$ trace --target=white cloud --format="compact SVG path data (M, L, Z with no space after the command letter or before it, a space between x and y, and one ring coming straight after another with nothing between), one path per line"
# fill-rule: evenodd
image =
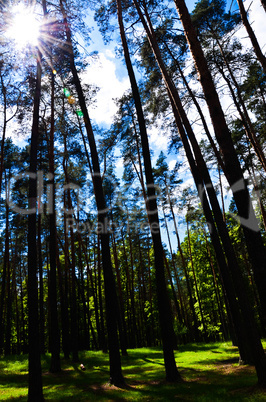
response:
M154 148L158 150L158 152L162 151L167 152L168 140L167 136L166 135L160 128L153 126L152 129L149 130L149 140L151 148L154 149Z
M175 158L174 160L170 160L168 165L170 170L172 170L175 166L177 161Z
M96 97L96 104L90 108L90 116L96 123L100 124L104 123L108 125L112 124L112 119L117 110L114 100L114 98L121 97L125 91L129 88L129 82L128 78L119 78L117 72L117 61L114 61L114 54L109 50L98 54L98 61L94 59L92 64L87 67L86 71L83 75L83 81L89 84L97 85L100 89Z
M255 0L252 2L249 0L245 0L244 5L247 12L249 9L249 21L255 33L257 39L260 45L261 49L265 52L266 44L266 27L265 20L266 14L261 4L260 0ZM251 43L246 30L243 26L238 32L237 35L243 45L247 47L251 47Z

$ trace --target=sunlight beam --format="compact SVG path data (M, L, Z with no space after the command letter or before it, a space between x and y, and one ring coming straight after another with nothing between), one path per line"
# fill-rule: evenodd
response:
M28 45L37 46L40 33L40 23L37 19L32 7L26 7L21 3L12 8L11 14L12 13L10 26L7 32L7 36L14 41L19 48L22 48Z

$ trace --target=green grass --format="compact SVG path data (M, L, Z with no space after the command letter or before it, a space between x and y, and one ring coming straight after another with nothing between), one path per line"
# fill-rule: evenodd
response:
M165 381L162 351L158 348L141 348L128 351L128 356L122 358L123 372L128 386L122 389L108 385L109 370L108 365L108 355L101 352L80 352L80 360L86 367L86 371L81 371L78 364L62 360L62 374L50 374L48 370L50 356L46 355L42 357L44 395L46 401L95 401L99 400L108 401L198 401L202 402L229 401L266 401L266 392L257 388L256 384L257 380L254 367L238 365L238 356L237 349L226 343L214 343L210 344L191 344L183 346L176 353L177 364L184 381L178 384L170 384ZM27 401L27 356L12 356L0 359L0 400Z

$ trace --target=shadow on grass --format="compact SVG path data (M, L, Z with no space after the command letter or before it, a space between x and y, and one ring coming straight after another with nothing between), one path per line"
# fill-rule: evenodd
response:
M164 363L163 363L150 359L144 357L142 360L149 363L156 364L160 365L164 367Z
M80 402L97 401L175 401L219 402L224 400L237 401L266 401L266 394L255 386L257 381L254 368L249 366L236 366L232 363L237 362L236 349L220 345L210 344L212 345L185 345L176 353L178 364L180 373L184 381L180 383L166 383L165 378L165 373L163 365L163 353L157 348L145 348L134 350L129 350L129 356L122 357L123 371L126 382L126 386L118 388L107 383L109 375L108 355L94 351L80 353L80 363L75 363L62 359L62 373L52 374L48 372L50 360L50 355L42 356L43 376L43 384L45 401L65 402L76 401ZM12 373L0 374L0 400L27 401L26 392L18 398L14 393L11 398L2 398L1 391L9 387L13 389L27 386L27 376L23 373ZM79 366L82 362L86 368L83 372ZM24 355L24 369L26 365L26 359ZM4 363L0 361L0 368Z
M238 364L239 362L239 357L232 357L234 358L222 359L218 359L216 358L203 360L195 361L196 366L197 365L201 365L203 366L208 365L225 364Z
M20 374L22 373L15 374L11 373L2 374L0 371L0 384L1 384L8 388L9 387L14 387L18 388L27 386L28 382L28 374ZM0 399L1 401L1 397Z
M180 352L187 351L193 351L197 352L202 351L208 351L211 349L219 349L222 347L218 345L220 344L212 344L214 343L208 344L209 343L201 344L193 344L195 343L190 344L180 345L179 350Z

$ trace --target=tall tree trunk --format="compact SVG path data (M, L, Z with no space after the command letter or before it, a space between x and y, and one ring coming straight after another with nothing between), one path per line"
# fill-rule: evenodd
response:
M70 319L71 323L70 330L71 336L71 340L72 362L79 362L78 349L78 327L79 329L78 320L77 300L76 277L76 254L74 234L73 228L71 225L70 230L70 248L71 252L70 273ZM69 210L73 210L70 191L68 188L67 194L68 202L68 206ZM67 183L69 183L69 180L67 176Z
M207 334L205 320L203 313L202 305L201 300L199 293L197 281L195 272L194 263L192 252L190 235L189 222L188 216L189 210L186 217L187 226L188 246L189 256L194 282L196 294L200 312L201 322L203 326L203 333L205 342L207 342Z
M86 305L85 288L84 272L82 256L82 249L81 244L79 241L78 248L78 257L79 275L78 288L82 303L83 323L83 335L79 343L81 345L82 349L88 350L90 345L89 324L88 326L87 317L87 313L88 309Z
M189 296L189 303L193 319L193 340L199 341L199 337L198 322L193 301L191 288L189 279L187 271L187 266L181 245L180 237L178 231L176 219L173 207L168 190L166 185L166 187L167 195L170 208L172 217L174 224L175 231L177 242L177 247L180 254L182 266L185 276L187 288ZM191 324L186 311L186 318L187 316L186 323L189 330L191 328ZM177 278L177 282L178 284L178 280ZM184 307L184 311L185 313L185 309Z
M13 271L13 276L12 280L13 284L13 290L15 295L15 299L16 319L16 335L17 339L16 344L16 354L21 354L22 350L21 348L22 344L21 327L21 317L19 308L18 291L18 285L17 287L18 281L16 280L17 276L17 272L18 273L15 268ZM15 267L19 266L18 265L15 257Z
M43 265L42 254L41 232L41 216L39 213L38 218L38 241L37 239L38 245L38 256L39 278L39 299L40 331L40 346L41 354L45 354L45 325L44 304L44 296L43 275L43 268L42 263Z
M4 84L4 81L1 69L1 65L0 68L0 80L2 89L3 99L3 112L4 116L3 127L2 137L1 144L0 163L0 196L1 198L2 187L2 183L4 167L4 149L5 141L7 126L7 99L6 92L7 90Z
M20 296L21 314L21 318L22 324L21 322L22 328L22 351L24 354L27 353L27 346L25 330L25 326L24 309L24 292L23 288L22 271L22 263L20 263L19 272L19 276L20 292Z
M64 325L62 324L62 345L65 359L69 359L71 350L70 329L69 304L70 306L70 282L69 275L70 269L69 246L68 226L67 217L66 213L64 213L64 249L63 247L65 263L64 264L64 269L62 273L62 287L59 285L61 289L61 295L64 299L64 304L61 305L62 310L62 322L64 319ZM64 211L68 210L67 209L67 195L64 191L63 199L64 205ZM64 170L66 170L66 164L65 166L66 161L63 162ZM61 275L59 275L59 280L60 282ZM64 309L64 315L63 313Z
M102 281L102 269L101 254L100 237L101 236L97 235L97 248L96 246L97 254L96 253L95 256L96 261L97 261L95 265L95 280L96 284L95 289L98 289L98 293L99 307L100 318L101 336L99 340L100 342L101 348L104 353L107 353L107 345L105 331L105 322L104 318L103 301L102 288L103 290ZM96 271L96 266L98 269L98 274ZM100 336L99 333L98 336ZM96 258L97 255L97 260Z
M169 265L167 261L166 260L166 255L165 257L165 261L169 279L173 295L176 308L178 316L179 322L183 324L185 320L184 314L183 301L181 290L179 282L179 278L175 278L177 279L177 287L178 287L180 303L181 309L180 309L176 294L174 287ZM167 235L168 243L170 251L172 263L174 264L173 254L172 247L169 230L167 220L166 218L164 206L162 206L163 216Z
M6 230L5 249L5 253L6 271L7 275L6 282L6 307L5 328L5 332L4 336L5 338L5 343L4 347L5 355L10 355L11 353L11 346L10 342L11 334L11 314L12 306L11 281L11 275L10 252L10 246L9 218L9 209L7 204L6 207Z
M167 273L171 288L172 294L173 299L175 307L177 314L178 320L181 324L182 322L182 317L178 301L176 292L173 281L172 276L172 274L170 270L169 263L165 254L164 252L164 260Z
M179 381L181 377L177 369L173 349L175 342L175 336L172 321L172 317L169 300L166 287L163 254L163 250L161 238L159 221L154 183L151 162L148 139L146 130L146 126L137 84L129 53L123 22L121 1L117 0L117 11L121 37L125 60L131 85L134 100L138 119L142 148L146 179L147 193L148 218L154 247L155 263L156 286L158 301L160 326L163 345L164 359L166 375L166 379L170 381Z
M51 359L49 371L52 373L61 372L60 355L60 337L58 321L57 300L57 245L56 222L55 201L54 158L54 111L54 88L55 90L54 74L51 70L51 120L50 127L49 150L49 168L50 190L50 204L51 209L49 212L49 253L50 259L49 292L50 318L50 329L49 333L51 337Z
M9 260L9 221L8 206L6 203L6 214L5 221L6 219L5 226L6 226L5 231L5 240L4 253L2 273L1 282L1 286L0 307L0 350L2 353L4 346L5 323L6 299L7 279L8 273L7 275Z
M130 347L135 349L136 345L136 313L135 309L134 290L134 286L132 287L133 278L131 277L129 268L129 264L126 250L124 234L122 228L121 230L121 235L123 246L123 251L125 262L126 268L126 274L128 291L129 295L128 299L129 305L128 312L130 319L131 324L130 327L130 334L131 332L130 341Z
M114 226L112 230L112 235L113 253L116 276L118 288L119 306L119 322L118 320L120 339L120 343L122 354L123 356L127 356L127 330L124 311L124 305L122 289L121 281L121 277L119 268L119 264L117 252L116 241ZM112 211L111 214L112 216Z
M98 343L100 344L100 348L102 348L100 339L101 340L102 338L101 329L99 317L99 312L97 296L97 283L96 277L97 279L97 273L95 268L95 283L94 283L91 270L90 267L90 253L88 253L87 247L85 246L80 233L79 232L77 233L78 237L79 245L80 259L81 257L81 251L83 251L83 255L85 258L87 274L87 294L92 293L95 311L96 329L98 334L99 342L97 342L94 331L93 327L91 325L90 313L89 308L86 309L86 313L88 317L89 326L91 329L94 345L95 348L98 349ZM81 277L83 277L83 273L81 273ZM85 299L85 294L84 296L84 301ZM91 283L91 288L90 286Z
M204 228L203 228L206 247L209 259L209 263L211 268L214 289L217 307L218 307L219 316L221 321L223 332L225 340L228 340L228 330L224 313L222 300L220 294L219 287L216 274L214 265L208 240L207 235L207 234Z
M33 118L31 138L30 157L30 166L29 193L28 240L28 322L29 344L29 377L28 402L43 401L41 360L40 351L39 326L38 303L37 262L36 226L36 212L37 190L37 154L39 131L39 112L41 89L41 55L38 50L37 59L37 72L35 93L34 100Z
M56 221L55 203L54 158L54 142L55 120L54 114L55 112L55 82L53 68L52 51L50 47L50 64L51 86L51 118L50 125L49 148L49 174L50 186L49 184L50 195L48 208L49 218L49 248L50 266L48 290L50 313L49 312L50 324L49 335L51 338L49 342L51 353L51 358L49 371L53 373L60 372L61 370L60 355L60 337L58 321L57 300L57 244ZM42 0L42 5L44 17L44 22L48 23L47 16L48 18L48 13L46 0Z
M57 258L57 264L56 262L58 273L58 284L60 299L61 321L62 331L62 348L64 355L64 359L69 359L70 354L70 350L69 327L69 318L67 306L67 297L66 290L64 284L64 275L62 270L61 263L59 257L58 238L57 240L57 250L56 254Z
M91 153L93 176L92 175L95 196L98 214L98 221L100 232L102 258L104 278L106 306L106 313L108 340L110 363L110 382L116 385L120 385L124 384L124 380L121 368L121 360L119 350L119 344L117 330L117 320L118 302L116 292L115 281L112 269L108 228L108 220L106 212L106 204L103 189L98 156L95 140L88 112L84 95L75 64L70 27L69 26L63 0L60 0L60 6L64 21L69 51L69 59L71 71L73 76L73 80L78 96L79 102L83 116Z

